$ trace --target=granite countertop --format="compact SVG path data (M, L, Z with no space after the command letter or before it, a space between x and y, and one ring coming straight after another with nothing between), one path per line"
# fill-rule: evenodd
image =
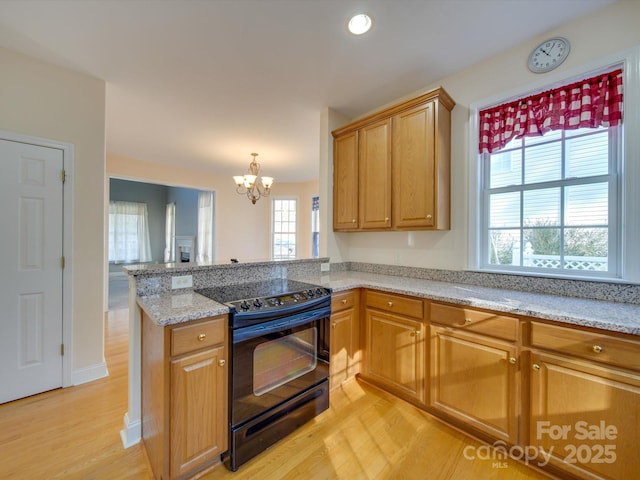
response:
M191 321L192 320L229 313L229 308L226 306L201 295L190 290L177 290L174 292L157 295L150 295L137 298L137 303L158 326L164 326Z
M522 315L569 324L598 328L611 331L640 335L640 305L609 302L491 288L378 274L349 271L295 279L332 288L334 292L358 288L370 288L435 300L497 311L517 315ZM138 303L158 325L168 325L229 312L227 307L193 292L189 290L138 298Z

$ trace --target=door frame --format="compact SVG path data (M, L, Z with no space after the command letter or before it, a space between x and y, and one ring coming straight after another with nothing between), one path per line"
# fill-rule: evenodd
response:
M68 387L73 385L72 379L73 355L73 289L73 202L74 164L74 145L71 143L0 130L0 139L20 143L56 149L63 151L63 165L66 175L63 191L63 254L65 258L65 266L62 272L63 279L62 318L62 336L64 347L64 354L62 358L62 387Z

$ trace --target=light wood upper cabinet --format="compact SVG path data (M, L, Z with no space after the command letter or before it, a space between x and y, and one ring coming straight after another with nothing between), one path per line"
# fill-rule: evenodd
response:
M360 229L385 229L391 227L391 121L387 119L365 126L359 130L359 194Z
M334 230L415 230L434 229L441 230L450 229L450 112L455 104L445 91L440 88L376 113L332 132L334 137ZM357 134L357 169L357 182L344 173L347 164L353 161L354 155L352 138ZM346 192L358 190L358 223L348 218L347 212L353 211L353 200Z
M392 142L393 174L393 226L398 229L431 228L441 230L450 228L450 112L434 100L396 115L392 118L393 130Z
M354 230L359 228L358 219L359 215L358 206L358 136L357 131L351 131L334 140L334 158L333 185L334 191L333 214L333 222L334 230Z

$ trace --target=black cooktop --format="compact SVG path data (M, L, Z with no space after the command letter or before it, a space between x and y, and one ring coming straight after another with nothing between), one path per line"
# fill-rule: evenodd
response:
M315 291L320 286L287 279L274 279L266 281L236 284L227 285L195 290L195 292L203 295L220 303L225 303L238 302L244 300L252 300L257 298L274 297L311 290Z

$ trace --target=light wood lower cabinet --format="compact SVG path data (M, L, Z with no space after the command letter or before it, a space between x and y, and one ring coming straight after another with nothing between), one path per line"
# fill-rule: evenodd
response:
M623 480L637 478L640 467L638 448L640 440L640 374L637 367L640 356L640 343L616 336L532 322L531 343L538 347L531 350L530 361L528 366L531 390L529 437L528 443L546 455L538 461L548 461L552 465L579 478ZM630 368L619 368L626 364Z
M155 478L165 480L187 478L220 462L220 455L227 450L228 438L228 421L227 400L228 396L227 333L227 316L220 316L168 327L158 326L143 312L142 321L142 433L143 441Z
M422 319L422 300L397 295L364 290L365 314L365 360L364 377L383 386L394 393L414 403L425 404L425 325ZM403 312L410 312L415 316L402 315Z
M332 297L331 331L330 336L330 388L335 389L345 382L355 377L360 369L359 304L359 290L352 290L344 292L334 293Z
M502 440L510 444L516 444L518 440L518 409L520 404L518 400L519 386L517 374L518 352L517 347L511 343L472 333L463 332L450 328L438 326L431 326L430 397L430 407L466 425L481 431L496 439Z

